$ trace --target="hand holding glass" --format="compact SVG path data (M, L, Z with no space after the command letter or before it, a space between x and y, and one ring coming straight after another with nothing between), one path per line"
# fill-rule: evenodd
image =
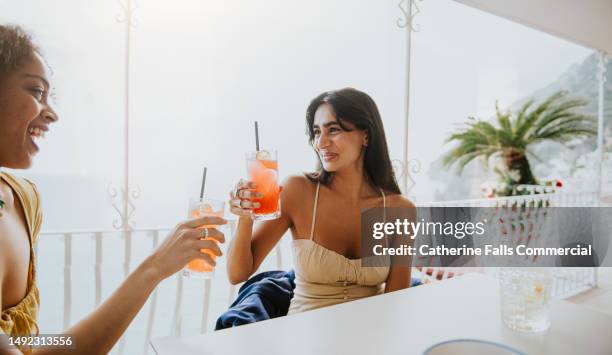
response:
M190 199L189 206L189 218L195 218L209 216L224 217L224 202L216 200L200 198L199 197ZM183 270L183 275L186 277L207 279L213 277L215 266L210 264L203 259L197 259L197 258L190 261ZM198 228L202 230L202 240L210 240L218 243L217 239L211 237L207 237L208 232L220 226L214 225L205 225ZM216 255L211 251L207 249L202 249L201 252L206 253L213 261L216 261Z

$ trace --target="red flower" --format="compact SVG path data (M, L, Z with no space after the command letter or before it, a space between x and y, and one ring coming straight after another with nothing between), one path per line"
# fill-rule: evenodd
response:
M556 183L556 187L563 187L563 185L561 181L562 180L557 180Z

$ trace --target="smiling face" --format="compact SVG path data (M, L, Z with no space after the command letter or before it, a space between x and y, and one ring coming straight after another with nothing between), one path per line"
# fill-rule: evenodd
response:
M31 166L33 157L39 150L35 141L43 138L51 123L56 122L58 118L48 102L49 96L49 85L47 68L42 59L37 53L33 53L31 57L23 62L18 68L8 73L0 74L0 166L17 169L24 169Z
M342 121L343 126L351 131L346 131L340 125L332 108L329 104L326 103L319 106L316 111L314 117L313 128L314 136L313 145L318 154L324 169L329 172L335 172L362 163L364 150L367 145L367 133L358 129L350 122Z

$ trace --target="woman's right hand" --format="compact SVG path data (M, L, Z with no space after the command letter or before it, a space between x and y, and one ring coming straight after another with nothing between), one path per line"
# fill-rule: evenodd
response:
M221 217L209 216L188 220L177 225L169 234L164 241L148 258L149 265L153 271L154 276L160 281L170 276L180 270L190 261L194 259L202 259L212 266L216 264L212 257L202 250L209 251L218 256L223 255L217 243L224 243L225 239L224 234L215 228L208 227L203 229L202 226L219 225L223 225L228 222ZM217 241L209 240L204 240L204 238L211 238Z
M241 179L236 186L230 193L230 212L240 217L251 217L254 208L259 208L261 204L255 200L263 198L263 194L255 190L256 186L255 183Z

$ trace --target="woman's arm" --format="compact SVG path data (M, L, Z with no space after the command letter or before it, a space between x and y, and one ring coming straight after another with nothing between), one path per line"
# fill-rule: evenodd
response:
M146 301L149 295L159 282L160 278L151 266L149 261L145 261L133 272L127 278L108 300L92 313L72 327L63 333L72 337L75 347L71 349L63 349L43 348L34 350L34 354L107 354L125 330ZM16 349L7 349L0 345L0 355L18 355L23 353ZM2 290L0 281L0 297Z
M155 269L152 260L147 259L132 272L112 295L99 307L93 312L70 328L63 332L67 335L72 336L76 349L64 350L68 354L107 354L125 331L144 304L151 293L162 279L159 273ZM34 354L58 354L63 352L53 349L42 349Z
M410 287L411 271L411 267L403 266L392 266L389 274L386 281L385 288L384 292L386 293L395 291L403 289Z
M260 222L255 226L250 216L252 204L256 203L256 196L251 197L252 183L239 184L237 193L232 193L232 213L240 216L235 234L228 249L227 269L230 282L236 284L246 281L259 267L267 255L278 242L292 224L291 214L295 204L296 195L304 185L303 177L293 176L285 180L280 194L281 206L281 215L278 219Z
M210 240L202 240L202 230L197 228L206 225L221 225L227 223L224 219L217 217L202 217L190 220L178 225L163 242L158 249L136 268L120 286L104 303L88 316L64 332L72 336L77 347L66 352L72 354L107 354L124 332L133 319L142 307L151 293L159 283L179 270L191 260L197 258L202 258L212 265L216 264L209 255L200 250L207 249L218 256L222 254L216 243ZM213 228L209 228L208 236L222 243L225 239L222 233ZM63 352L51 349L42 349L35 354L58 354Z
M264 221L255 226L250 217L241 216L239 219L237 229L228 249L227 256L227 269L229 281L233 284L237 284L246 281L249 277L255 273L267 255L290 227L287 216L283 217L284 212L281 212L281 217L275 220Z
M391 268L385 284L385 293L404 289L410 287L411 275L411 265L412 259L408 256L391 256ZM400 195L390 196L389 207L398 207L402 209L395 209L388 221L395 221L397 218L401 220L406 219L410 222L416 222L416 207L407 199ZM402 245L414 245L413 240L403 235L402 237L393 239L393 247L398 247Z

